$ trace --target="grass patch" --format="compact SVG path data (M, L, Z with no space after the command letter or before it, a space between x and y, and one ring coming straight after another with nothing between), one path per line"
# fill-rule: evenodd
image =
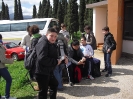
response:
M24 67L24 62L22 61L15 61L13 64L9 65L7 65L8 69L9 73L10 72L12 79L11 93L10 91L11 95L11 96L16 97L18 98L16 99L33 99L33 97L38 93L36 92L32 89L32 88L30 84L29 85L25 76L27 72L27 71ZM5 95L5 85L6 83L4 79L2 77L0 80L0 91L1 95Z

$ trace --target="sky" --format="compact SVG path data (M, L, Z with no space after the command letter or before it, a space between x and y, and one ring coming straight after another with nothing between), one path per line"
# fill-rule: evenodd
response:
M34 4L35 6L36 4L37 10L40 2L41 1L43 0L19 0L21 1L21 5L23 13L23 15L32 15L33 7ZM10 14L14 12L14 0L3 0L5 4L7 4L9 8L9 12ZM2 0L0 0L0 12L1 10L1 6L2 2L1 4ZM50 0L50 2L53 6L53 0ZM78 0L78 1L79 1L80 0Z

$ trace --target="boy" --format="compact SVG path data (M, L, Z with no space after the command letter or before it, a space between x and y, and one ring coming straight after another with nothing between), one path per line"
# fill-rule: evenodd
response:
M49 28L46 34L46 37L45 35L41 37L35 47L36 48L37 60L35 73L36 79L39 87L39 91L40 90L38 95L38 99L47 99L47 96L48 86L50 86L50 99L56 99L57 89L58 83L56 79L53 74L53 71L55 67L61 63L61 60L59 59L58 58L57 45L55 44L57 37L57 32L54 28L50 28L50 30Z
M105 27L102 29L102 33L105 34L104 39L103 50L104 56L105 66L104 70L101 71L104 72L108 71L108 73L104 76L106 77L110 77L112 74L111 58L112 53L114 48L116 47L116 43L113 36L109 31L109 27Z

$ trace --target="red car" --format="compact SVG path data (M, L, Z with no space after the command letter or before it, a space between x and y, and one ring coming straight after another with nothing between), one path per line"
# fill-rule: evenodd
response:
M25 50L21 47L13 42L7 42L3 44L5 47L6 51L5 56L6 54L6 58L14 58L14 60L19 60L24 59L25 55Z

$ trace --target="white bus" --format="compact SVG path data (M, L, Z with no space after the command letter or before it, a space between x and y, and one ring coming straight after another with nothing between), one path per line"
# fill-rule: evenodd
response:
M58 19L52 18L35 18L35 19L19 20L14 20L12 21L8 20L4 20L0 21L0 34L2 34L4 40L9 40L7 39L12 40L18 39L16 40L21 40L23 36L27 34L27 30L26 32L27 26L37 25L38 26L40 30L40 34L45 35L48 29L49 28L55 26L53 25L58 25Z

